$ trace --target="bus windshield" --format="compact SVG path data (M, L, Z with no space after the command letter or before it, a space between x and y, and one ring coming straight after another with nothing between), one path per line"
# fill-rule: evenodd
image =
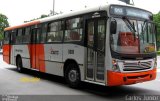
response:
M129 54L146 54L155 52L156 46L156 40L155 35L156 33L154 24L150 22L139 20L135 20L122 17L123 18L114 18L114 19L117 23L117 30L115 34L111 34L110 40L111 42L111 46L112 50L118 53Z

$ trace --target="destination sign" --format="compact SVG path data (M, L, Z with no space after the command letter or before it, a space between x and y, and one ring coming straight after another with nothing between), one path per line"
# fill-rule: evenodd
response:
M110 8L110 14L113 15L125 16L136 17L145 19L150 20L152 17L152 13L149 12L141 9L131 7L121 6L115 5L111 5Z

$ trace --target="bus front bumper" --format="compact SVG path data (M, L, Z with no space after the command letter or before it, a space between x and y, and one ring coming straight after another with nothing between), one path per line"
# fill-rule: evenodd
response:
M157 71L156 73L157 69L155 68L152 70L151 70L143 72L126 73L124 73L109 71L108 69L107 74L107 86L115 86L126 85L138 83L147 81L154 80L156 77Z

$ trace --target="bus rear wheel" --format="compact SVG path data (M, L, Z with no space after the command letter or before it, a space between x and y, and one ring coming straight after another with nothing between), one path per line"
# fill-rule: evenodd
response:
M18 57L16 60L17 71L21 73L22 72L23 72L22 60L21 57Z
M66 81L69 85L70 87L74 88L78 88L80 85L80 81L81 83L80 78L80 73L76 64L72 63L70 64L69 65L68 63L67 68L65 72L65 77Z

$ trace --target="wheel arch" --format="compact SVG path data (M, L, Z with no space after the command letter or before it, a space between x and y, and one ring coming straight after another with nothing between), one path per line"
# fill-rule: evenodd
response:
M81 74L79 66L77 61L73 59L67 59L64 63L63 70L63 74L65 77L65 72L67 68L67 65L71 63L77 64L76 65L78 70L80 74L80 78L81 76Z
M21 56L22 55L18 54L16 56L15 62L17 66L17 59L20 58L21 58L21 62L22 60ZM22 64L23 66L23 61Z

